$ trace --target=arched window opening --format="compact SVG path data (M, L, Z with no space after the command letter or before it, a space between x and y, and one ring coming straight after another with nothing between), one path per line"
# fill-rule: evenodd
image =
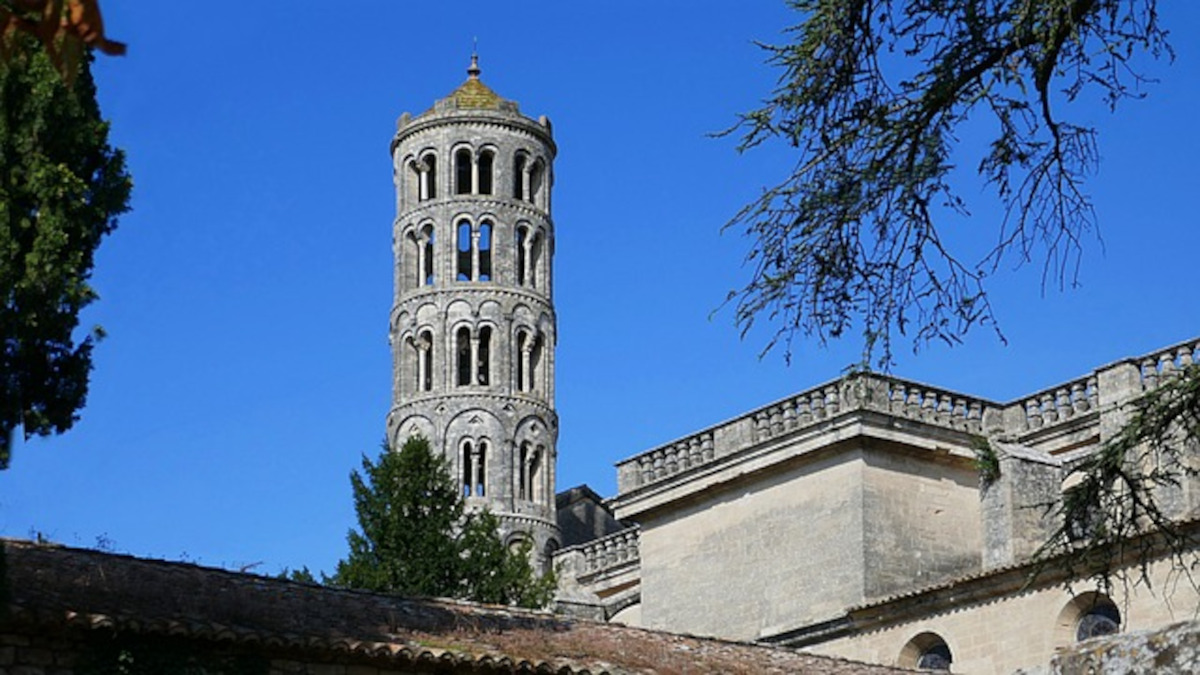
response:
M917 635L910 640L901 651L898 665L909 668L940 671L950 671L953 661L952 652L944 639L935 633L925 632Z
M422 197L422 181L421 172L417 165L416 161L410 159L406 165L405 180L406 186L405 193L408 202L413 203L421 201Z
M422 201L436 198L437 194L436 180L437 164L436 156L432 154L427 154L422 158L420 166L418 167L421 173L421 199Z
M475 462L476 472L476 477L475 490L476 496L482 497L486 495L486 456L488 448L487 441L481 440L478 445L478 451Z
M529 456L531 452L531 447L530 442L526 441L521 443L519 450L518 467L518 499L525 500L529 499L528 484L528 474L527 470L529 462Z
M544 446L538 445L529 460L529 467L528 471L529 481L529 485L528 489L529 499L533 501L540 501L543 497L541 488L542 478L541 474L542 460L542 456L544 452Z
M491 195L493 191L493 179L494 153L489 150L482 152L479 157L478 168L478 174L479 180L478 193L482 195Z
M517 391L527 391L527 375L529 366L530 346L529 334L525 331L520 331L517 335L515 360L517 373L516 384Z
M1118 608L1110 600L1097 595L1097 600L1079 619L1076 626L1076 641L1080 642L1092 638L1116 634L1120 630L1121 616Z
M543 206L543 187L545 180L545 166L541 159L537 159L530 171L529 186L527 200L534 203L539 206Z
M527 275L528 281L528 285L533 288L538 288L539 276L538 271L542 255L542 236L535 235L530 243L528 258L528 271Z
M542 368L544 335L539 331L532 341L529 358L529 380L526 391L531 392L541 391L542 387L541 378L543 370Z
M406 286L413 288L418 288L423 285L424 270L422 266L424 247L415 231L409 231L405 237L405 252L406 260L404 266L406 271L403 275Z
M456 382L458 386L466 386L471 384L471 347L470 330L466 327L460 327L456 333L455 348L457 367L457 377Z
M516 255L517 263L516 267L517 277L517 284L522 287L526 282L526 266L528 254L528 229L525 227L518 227L516 231Z
M460 281L470 281L472 277L472 227L468 221L463 220L458 223L457 232L456 279Z
M472 496L475 472L474 462L475 458L474 445L471 441L467 440L462 443L460 452L461 454L461 476L462 492L464 496Z
M433 341L432 332L427 330L422 332L419 336L415 346L418 352L417 385L418 391L432 391L433 374Z
M478 345L477 382L480 385L486 386L490 384L490 343L492 332L491 327L485 326L480 329Z
M526 175L527 156L523 153L519 152L515 156L514 160L513 181L513 198L523 201L526 197L525 183Z
M434 229L432 225L427 225L422 229L419 241L420 249L418 265L418 285L432 286L435 280L434 273Z
M472 158L471 151L465 148L461 148L455 152L455 194L471 194L472 190Z
M952 661L952 656L948 646L944 643L940 643L932 646L925 650L919 657L916 667L920 669L949 671Z
M482 221L479 229L477 251L478 249L478 280L483 281L492 281L492 235L493 227L491 222L487 221Z

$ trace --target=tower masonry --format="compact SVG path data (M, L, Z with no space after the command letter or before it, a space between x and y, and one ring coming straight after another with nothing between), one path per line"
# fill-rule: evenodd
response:
M387 419L387 436L396 448L412 435L427 437L434 451L443 453L470 509L488 508L499 517L506 542L531 541L538 561L544 566L561 541L555 521L555 480L557 417L554 407L554 357L556 322L552 298L553 229L550 202L555 147L548 118L534 120L521 114L515 102L503 99L481 81L477 58L473 56L466 82L421 115L402 114L391 147L398 207L393 229L395 292L389 332L393 358L393 404Z

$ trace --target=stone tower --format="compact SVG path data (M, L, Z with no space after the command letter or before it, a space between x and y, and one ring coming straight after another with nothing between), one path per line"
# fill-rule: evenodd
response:
M435 452L443 452L470 508L488 508L501 519L503 536L510 545L529 538L543 567L560 541L555 519L555 481L557 418L554 407L554 357L556 322L552 298L553 226L549 211L555 149L549 119L522 116L515 102L503 99L481 81L477 58L473 55L466 82L421 115L402 114L391 146L398 211L393 230L395 291L389 331L393 358L393 404L387 420L388 437L395 447L416 433L429 439Z

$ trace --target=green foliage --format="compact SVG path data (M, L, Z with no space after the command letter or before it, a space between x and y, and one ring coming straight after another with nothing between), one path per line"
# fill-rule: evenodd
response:
M893 331L913 337L915 347L934 339L956 344L973 325L995 325L983 280L1003 261L1044 260L1044 277L1061 285L1073 281L1083 237L1094 228L1094 213L1082 182L1097 165L1096 130L1060 119L1059 112L1083 92L1098 92L1109 105L1139 94L1138 58L1172 54L1157 20L1155 0L789 0L804 18L789 30L790 43L766 47L770 62L783 70L779 86L761 108L745 114L728 133L742 133L740 151L777 138L797 150L795 170L736 215L727 227L743 229L753 239L751 280L728 298L736 303L736 320L745 333L760 318L777 327L767 351L782 342L788 357L796 333L828 340L858 328L864 337L863 364L891 364ZM994 249L963 258L941 235L945 217L968 212L954 184L956 134L967 120L992 124L996 134L976 167L1007 209Z
M140 636L120 636L112 638L96 638L84 653L80 664L74 671L80 675L268 675L270 662L262 656L222 653L218 650L183 639Z
M1059 525L1038 554L1044 558L1062 555L1073 577L1094 576L1102 586L1108 584L1116 567L1133 559L1141 567L1142 580L1149 581L1147 565L1159 556L1170 555L1182 569L1191 570L1200 562L1195 552L1196 540L1175 520L1181 516L1182 483L1196 479L1200 470L1200 364L1192 364L1167 378L1134 402L1126 425L1070 471L1079 478L1052 509Z
M116 226L116 215L127 211L131 188L122 153L107 143L108 125L100 117L88 63L83 63L72 86L66 86L35 39L20 33L8 37L9 58L0 63L0 341L0 469L9 463L13 433L20 426L26 437L66 432L76 420L86 398L93 345L103 335L98 327L78 340L79 312L97 297L89 282L97 246Z
M306 565L298 569L290 569L285 568L278 574L276 578L284 580L313 584L323 583L328 580L322 574L323 580L319 582Z
M999 457L987 438L980 436L972 436L971 443L975 455L974 464L979 474L981 487L986 488L999 479L1001 473Z
M443 457L433 455L425 438L411 437L399 452L392 452L385 446L377 461L362 457L362 473L352 472L351 481L360 531L351 530L348 536L349 556L338 564L332 584L381 592L461 598L483 602L543 606L551 599L554 583L551 577L536 578L528 558L528 549L511 551L499 540L497 519L490 513L467 512Z

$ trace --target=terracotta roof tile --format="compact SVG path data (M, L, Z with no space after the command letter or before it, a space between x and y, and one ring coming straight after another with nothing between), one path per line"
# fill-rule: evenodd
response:
M402 597L331 588L192 565L12 540L2 540L5 555L10 623L180 636L185 638L296 651L313 658L336 653L393 665L437 664L491 672L530 673L812 673L816 675L871 675L909 671L817 656L776 647L708 639L564 617L541 612L447 600Z

